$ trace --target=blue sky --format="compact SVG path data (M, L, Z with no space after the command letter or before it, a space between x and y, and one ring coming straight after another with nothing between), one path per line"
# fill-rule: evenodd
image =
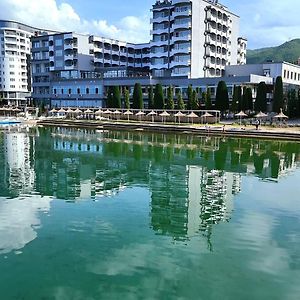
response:
M74 31L78 32L95 34L135 42L145 42L149 40L149 28L150 9L155 0L131 0L129 1L121 0L22 0L0 0L0 19L12 19L32 25L50 29ZM299 0L286 0L282 1L260 0L224 0L220 2L227 6L232 11L241 16L241 35L248 38L249 44L249 48L255 48L278 45L293 38L300 38L300 19L296 8L299 6Z

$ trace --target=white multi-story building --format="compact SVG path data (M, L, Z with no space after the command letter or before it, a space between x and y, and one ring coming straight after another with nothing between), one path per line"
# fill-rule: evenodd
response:
M104 73L104 77L106 75L112 77L122 77L126 75L131 72L135 74L148 74L150 66L150 50L149 43L143 44L134 44L111 39L100 37L90 36L89 40L90 46L90 53L93 55L92 60L92 64L94 65L95 71L99 71Z
M42 30L16 22L10 21L0 20L0 98L11 104L21 105L26 103L26 98L30 97L31 89L31 73L30 66L31 42L30 40L32 36L39 35Z
M52 92L50 89L50 82L57 77L67 79L77 79L79 71L93 71L93 67L91 61L89 38L87 35L82 35L70 32L47 35L43 35L32 38L32 59L31 63L32 67L33 91L33 98L42 101L47 102Z
M284 86L300 86L300 66L298 65L292 64L288 62L275 62L271 61L266 63L256 64L236 65L228 66L226 67L225 76L228 77L232 77L249 76L250 74L254 74L272 79L273 83L275 83L276 78L281 75L283 82Z
M158 77L183 76L191 78L212 77L218 77L222 76L226 65L246 64L246 40L239 37L239 24L240 18L215 0L166 0L164 1L158 1L152 6L153 18L151 19L152 27L151 33L152 37L151 44L151 68L153 76Z

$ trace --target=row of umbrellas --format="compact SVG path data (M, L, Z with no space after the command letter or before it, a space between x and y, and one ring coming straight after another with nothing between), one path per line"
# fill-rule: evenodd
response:
M66 110L63 107L59 110L53 109L49 112L53 114L55 113L59 113L64 114L64 113L71 114L89 114L102 115L102 114L106 115L110 115L112 114L117 115L121 115L122 113L121 111L117 110L113 111L107 110L103 111L100 109L95 112L89 109L83 111L78 108L75 110L70 109ZM152 111L147 114L145 112L141 111L140 111L134 115L140 117L147 115L145 116L151 116L153 121L154 116L155 116L159 115L160 117L165 118L171 116L167 111L165 111L159 114L152 110ZM185 114L180 111L177 113L173 115L178 118L187 117L192 119L197 118L199 118L199 116L193 112L189 114ZM123 115L128 116L128 121L130 116L135 114L132 111L128 110L127 111L123 113ZM200 117L202 118L206 118L213 117L213 115L207 112L205 114Z
M282 108L281 111L278 115L273 116L275 117L273 118L284 119L288 119L289 117L284 114ZM257 115L253 116L256 118L264 118L268 117L268 115L260 111ZM248 115L242 111L237 114L234 116L242 118L243 117L248 117Z
M20 109L16 107L2 107L1 106L0 111L4 111L17 112L21 112L21 109Z

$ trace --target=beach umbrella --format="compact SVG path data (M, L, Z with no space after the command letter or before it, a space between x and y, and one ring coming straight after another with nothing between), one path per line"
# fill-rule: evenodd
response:
M69 110L65 111L69 114L71 114L75 112L70 108L67 109Z
M109 119L109 115L113 114L111 113L113 112L108 109L103 112L104 115L108 115L108 119Z
M280 113L277 115L273 117L275 118L282 119L286 119L290 118L283 113L283 109L280 109Z
M145 115L145 113L141 111L140 111L135 115L138 116L140 121L141 121L141 117Z
M193 123L193 119L198 118L198 115L193 112L191 112L191 113L187 115L187 117L192 119L192 125Z
M126 116L127 116L129 122L129 116L134 114L132 113L134 112L132 112L128 110L123 114Z
M178 118L179 122L180 125L180 121L181 117L185 117L186 115L180 111L179 112L174 115L174 116Z
M63 114L67 113L65 112L67 111L63 108L61 108L58 112L58 113Z
M99 109L95 112L96 115L100 115L104 112L100 109Z
M78 108L73 112L76 114L81 114L83 112Z
M207 112L205 114L201 116L202 119L203 117L205 121L204 121L206 124L207 118L212 117L213 117L213 115Z
M154 121L154 116L155 116L158 114L152 110L150 113L149 112L147 116L151 116L152 118L152 124Z
M268 117L268 115L260 111L256 116L255 114L255 118L263 118Z
M118 110L114 111L113 114L117 116L117 120L118 119L118 115L122 114L122 112Z
M242 111L239 112L239 113L234 116L241 118L240 119L240 126L241 124L241 120L243 117L247 117L248 115Z
M84 111L84 113L89 120L90 118L90 116L95 113L91 110L89 109L88 109Z
M162 122L164 122L164 118L168 117L171 115L167 112L165 111L158 116L161 116L162 118Z
M54 107L53 109L48 112L52 114L58 113L57 112L57 111Z

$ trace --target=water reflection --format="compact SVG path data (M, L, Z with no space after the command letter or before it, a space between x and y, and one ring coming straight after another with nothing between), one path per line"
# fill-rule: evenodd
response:
M43 197L62 199L69 201L88 200L116 194L128 187L143 186L151 192L150 215L150 226L156 234L171 236L174 240L185 241L200 233L207 237L208 247L212 248L210 240L213 224L230 220L234 206L233 198L241 191L242 175L254 174L264 180L278 181L281 177L295 169L299 160L300 147L299 143L272 141L237 139L226 139L210 137L192 137L185 135L172 135L119 132L109 132L65 129L59 128L48 130L41 128L28 132L18 128L1 135L0 163L1 167L0 190L1 196L15 198L32 192ZM49 200L42 201L38 200L29 215L25 227L38 224L35 211L49 209ZM15 205L13 201L1 202L1 211L5 211L5 205ZM34 233L30 232L26 241L32 240ZM15 246L0 246L0 248L19 248Z
M39 217L39 213L45 213L49 212L51 199L47 197L42 198L38 196L36 196L29 199L21 199L22 201L18 198L6 200L0 198L0 254L4 254L13 251L21 250L26 245L35 239L37 236L36 230L41 224Z

